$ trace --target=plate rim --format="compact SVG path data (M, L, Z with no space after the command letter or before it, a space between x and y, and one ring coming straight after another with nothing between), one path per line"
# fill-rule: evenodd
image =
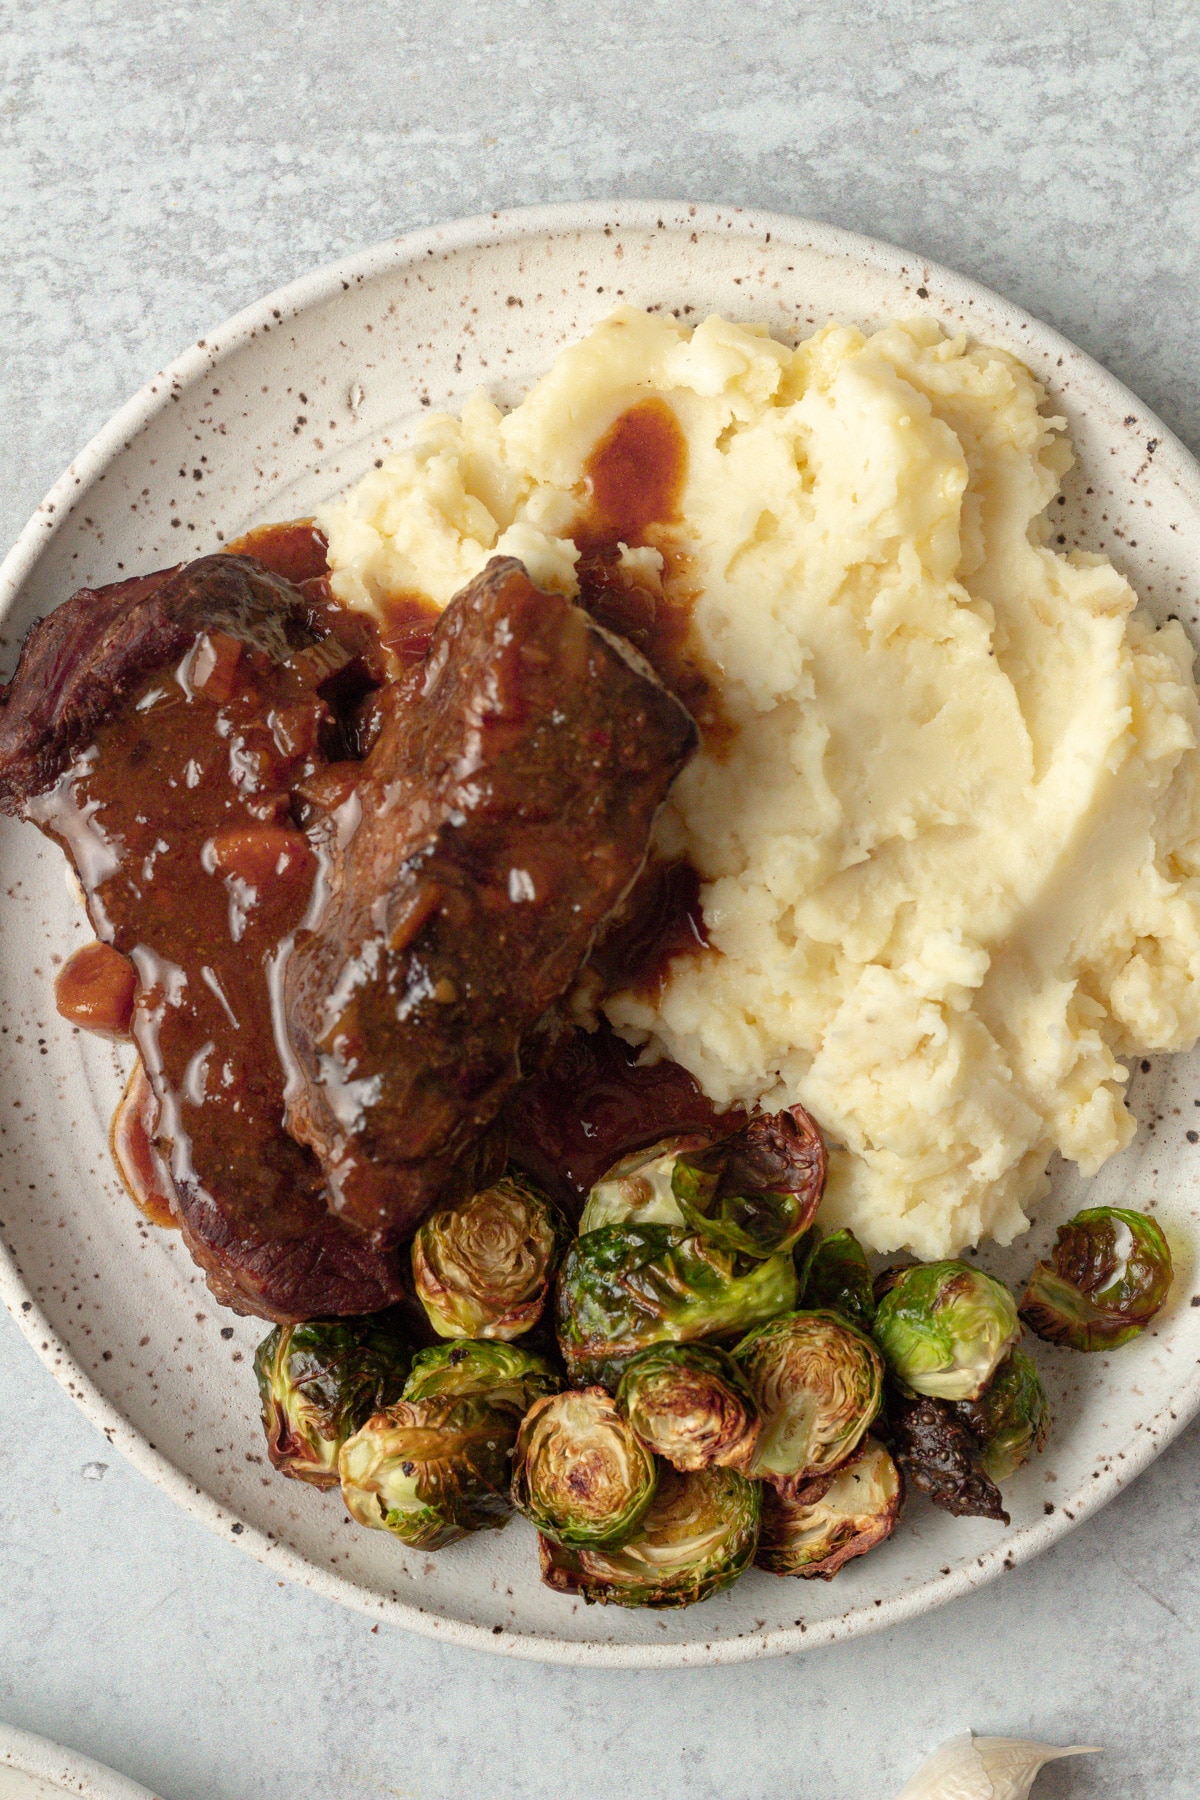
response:
M0 1720L0 1766L45 1783L64 1794L76 1794L82 1800L157 1800L157 1796L130 1778L84 1754L43 1736Z
M770 210L677 200L589 200L491 211L393 236L301 275L232 315L155 372L94 435L47 492L0 564L0 620L7 614L43 550L107 466L155 416L249 341L383 273L430 258L521 239L609 229L691 229L745 238L769 234L848 262L857 261L898 279L915 274L941 291L921 303L934 312L944 303L957 313L974 304L1000 309L1008 322L1067 363L1086 368L1158 438L1155 461L1200 511L1200 464L1169 426L1101 363L1013 301L932 259L842 227ZM829 1618L726 1639L656 1644L599 1643L479 1625L375 1594L308 1561L301 1553L238 1517L150 1445L80 1367L26 1285L7 1244L0 1240L0 1298L39 1359L109 1443L188 1514L265 1565L324 1597L433 1639L532 1661L565 1665L619 1668L704 1666L753 1660L863 1635L905 1622L978 1588L1038 1555L1100 1509L1142 1472L1200 1411L1200 1367L1143 1425L1118 1471L1113 1464L1045 1518L907 1593Z

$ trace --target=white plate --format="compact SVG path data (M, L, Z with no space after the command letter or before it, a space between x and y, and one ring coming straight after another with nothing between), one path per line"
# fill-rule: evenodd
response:
M31 1733L0 1723L0 1800L57 1800L64 1795L76 1796L76 1800L156 1800L146 1789L84 1756Z
M0 1147L6 1303L50 1368L111 1441L191 1512L280 1572L367 1612L457 1643L552 1661L633 1666L742 1660L862 1633L930 1609L1036 1554L1116 1493L1178 1431L1200 1405L1200 1312L1192 1304L1200 1154L1186 1139L1200 1091L1200 1058L1175 1058L1134 1076L1140 1136L1086 1191L1155 1208L1182 1252L1173 1302L1149 1333L1111 1358L1038 1351L1057 1414L1050 1448L1007 1487L1012 1527L952 1518L914 1501L894 1539L826 1584L751 1573L729 1594L674 1615L583 1606L539 1586L532 1531L521 1520L433 1556L350 1526L338 1501L269 1474L258 1424L250 1355L263 1327L218 1310L175 1235L141 1225L110 1170L105 1133L121 1080L113 1052L65 1028L52 1007L53 962L87 934L63 880L60 853L30 828L3 822L5 963L0 978ZM701 318L713 309L796 338L833 316L870 326L919 309L1018 353L1048 384L1080 451L1060 523L1065 541L1109 552L1154 612L1196 624L1200 562L1200 470L1169 432L1106 372L1048 329L963 278L879 244L794 219L701 207L624 202L493 215L388 242L294 284L195 344L130 402L66 472L26 528L0 573L7 643L76 588L204 552L255 523L302 514L364 471L425 407L454 407L482 383L502 402L516 400L562 345L585 331L620 298ZM1063 1169L1031 1235L1006 1254L984 1254L987 1266L1015 1283L1080 1199L1081 1185Z

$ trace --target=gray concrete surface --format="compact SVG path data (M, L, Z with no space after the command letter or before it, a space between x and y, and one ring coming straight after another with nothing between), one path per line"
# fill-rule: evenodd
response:
M1200 285L1200 15L1189 0L803 0L797 4L454 0L210 0L202 7L109 0L0 0L0 535L7 543L70 455L160 361L254 296L337 254L406 228L499 205L614 194L747 202L831 220L950 263L1020 301L1107 363L1200 450L1200 361L1193 322ZM0 1321L0 1716L79 1747L177 1800L467 1800L769 1800L889 1800L928 1747L958 1728L1100 1742L1104 1757L1047 1771L1037 1795L1183 1800L1199 1791L1196 1694L1200 1684L1200 1429L1194 1427L1118 1503L1038 1563L925 1622L831 1651L722 1672L594 1675L520 1665L440 1649L289 1589L192 1522L107 1450L5 1319Z

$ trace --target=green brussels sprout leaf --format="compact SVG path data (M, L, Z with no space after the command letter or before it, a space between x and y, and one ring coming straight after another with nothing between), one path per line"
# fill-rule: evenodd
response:
M851 1457L880 1408L883 1383L883 1362L872 1340L834 1312L795 1311L774 1319L749 1334L732 1352L758 1405L762 1426L749 1474L772 1483L784 1498Z
M715 1346L698 1343L675 1344L663 1343L641 1352L626 1364L616 1394L618 1408L649 1449L685 1473L711 1466L730 1467L745 1473L752 1460L759 1432L758 1411L747 1383L729 1354Z
M848 1560L862 1555L888 1537L897 1522L903 1498L903 1480L895 1463L883 1445L869 1435L852 1458L834 1471L801 1487L792 1498L784 1498L769 1485L764 1488L763 1520L756 1560L757 1566L779 1575L832 1579Z
M1082 1210L1059 1229L1050 1261L1036 1263L1021 1303L1021 1319L1044 1341L1084 1351L1114 1349L1138 1335L1154 1317L1167 1299L1173 1275L1171 1253L1161 1229L1153 1219L1132 1209L1101 1207Z
M441 1337L510 1340L530 1330L542 1315L554 1271L571 1234L564 1218L552 1202L522 1175L511 1173L459 1204L431 1214L412 1238L411 1259L416 1292L433 1327Z
M522 1421L513 1456L512 1495L514 1505L548 1537L565 1546L601 1544L616 1546L630 1537L651 1503L657 1480L655 1460L619 1412L611 1396L601 1386L563 1392L536 1402Z
M441 1396L487 1396L493 1403L507 1405L523 1415L536 1400L559 1390L563 1381L546 1359L517 1345L494 1341L458 1341L440 1344L417 1353L401 1397L411 1402Z
M892 1373L910 1392L948 1400L969 1400L981 1393L1009 1348L1019 1339L1021 1329L1015 1303L1006 1287L967 1262L947 1261L896 1270L892 1284L878 1301L873 1332Z
M836 1311L865 1333L871 1333L876 1310L871 1274L865 1253L853 1232L845 1227L829 1236L815 1246L807 1267L802 1293L805 1309Z
M684 1474L664 1465L650 1506L633 1535L620 1547L596 1546L571 1548L557 1544L543 1534L539 1538L542 1579L550 1588L594 1602L636 1607L677 1608L699 1602L731 1586L753 1560L759 1534L763 1489L731 1469L711 1468Z
M1001 1363L987 1388L974 1400L954 1403L955 1414L968 1426L980 1443L980 1465L986 1475L998 1485L1009 1478L1034 1452L1043 1449L1050 1429L1051 1418L1048 1399L1035 1364L1020 1347L1014 1347Z
M435 1551L478 1529L503 1527L511 1512L509 1497L510 1457L521 1417L517 1407L494 1403L488 1395L444 1395L413 1401L402 1400L374 1415L341 1448L338 1465L344 1502L350 1515L363 1526L387 1530L411 1546Z
M738 1132L676 1158L671 1187L689 1228L722 1247L749 1257L767 1258L792 1247L808 1228L820 1202L826 1177L826 1151L819 1129L802 1107L798 1105L777 1114L753 1116Z
M337 1455L343 1443L373 1413L401 1396L412 1353L398 1334L398 1321L393 1312L359 1318L315 1321L277 1326L259 1345L254 1359L269 1457L277 1471L320 1487L337 1486Z
M709 1146L712 1137L704 1132L691 1132L667 1137L649 1147L621 1158L591 1189L578 1226L580 1236L608 1225L655 1224L686 1230L685 1217L671 1185L678 1156Z
M598 1381L613 1389L630 1357L653 1343L735 1335L795 1304L797 1279L792 1258L786 1253L767 1260L745 1260L700 1237L682 1235L662 1225L624 1226L609 1225L577 1238L567 1253L558 1280L556 1319L559 1342L573 1385L582 1386Z

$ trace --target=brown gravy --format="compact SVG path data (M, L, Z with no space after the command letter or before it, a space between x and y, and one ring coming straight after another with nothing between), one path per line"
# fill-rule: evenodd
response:
M663 988L672 959L710 947L700 901L700 878L694 867L686 861L649 863L626 904L626 917L611 929L589 958L592 967L597 971L607 992L629 989L654 996Z
M687 555L672 541L687 473L687 443L675 413L663 399L655 397L635 403L617 418L596 445L585 466L586 499L570 533L581 552L577 570L581 603L599 623L634 643L701 726L707 748L718 755L732 732L692 638L692 615L696 594ZM621 546L656 548L665 561L660 582L651 583L621 565Z
M226 755L226 737L214 737L214 705L255 734L252 714L285 715L283 757L292 789L328 811L352 795L358 763L318 760L309 776L301 771L313 693L271 693L279 679L232 643L216 643L205 675L210 705L157 704L102 729L127 760L131 731L146 741L145 779L113 786L100 762L76 802L97 800L106 829L166 843L155 855L156 891L176 893L177 956L190 972L190 1001L162 1015L150 1051L177 1065L177 1080L204 1042L211 1042L200 1105L187 1111L192 1160L235 1162L246 1179L248 1211L260 1186L292 1182L308 1196L315 1176L306 1154L282 1132L282 1078L272 1030L265 967L305 912L317 863L310 844L271 792L272 776L264 765L263 797L248 806L206 775L179 808L191 764L207 771ZM709 681L689 647L691 604L685 558L668 543L686 474L687 443L672 410L658 398L628 408L601 439L587 465L588 498L579 523L581 601L598 621L631 640L697 717L710 740L724 730ZM721 1120L687 1071L666 1060L648 1067L607 1026L563 1038L544 1072L523 1087L508 1109L514 1157L577 1215L589 1187L619 1155L677 1130L735 1128L738 1112ZM606 988L659 986L673 957L705 947L698 877L688 864L651 865L625 919L596 958ZM123 1181L146 1218L171 1225L170 1174L154 1146L155 1100L139 1061L113 1122L112 1149ZM254 557L296 585L319 607L341 612L329 595L326 540L310 518L259 528L225 547ZM396 596L378 636L401 670L423 658L439 610L422 594ZM655 544L667 561L660 594L618 568L621 545ZM145 1007L155 1011L157 952L142 956ZM359 755L371 732L369 696L365 703ZM95 949L132 967L111 945ZM374 629L353 615L355 627L371 638ZM277 731L264 759L280 753Z
M327 558L328 542L311 517L258 527L224 546L226 552L253 556L274 572L303 590L309 582L326 583L328 574Z
M121 711L96 730L95 754L79 758L42 805L41 824L77 850L82 831L90 845L88 895L92 918L109 942L91 953L107 969L135 966L138 984L131 1028L144 1062L162 1073L163 1091L173 1097L161 1120L176 1182L215 1183L232 1195L248 1230L267 1211L284 1235L304 1233L325 1208L316 1162L283 1131L283 1076L274 1030L269 974L281 947L305 917L318 867L318 851L304 828L321 820L294 815L291 791L326 774L343 741L325 700L332 671L351 667L359 622L353 621L349 649L330 636L276 663L265 651L217 629L201 636L176 670L154 672ZM126 1108L117 1158L137 1199L145 1157L130 1145L137 1109ZM314 621L337 631L344 616L313 601Z

